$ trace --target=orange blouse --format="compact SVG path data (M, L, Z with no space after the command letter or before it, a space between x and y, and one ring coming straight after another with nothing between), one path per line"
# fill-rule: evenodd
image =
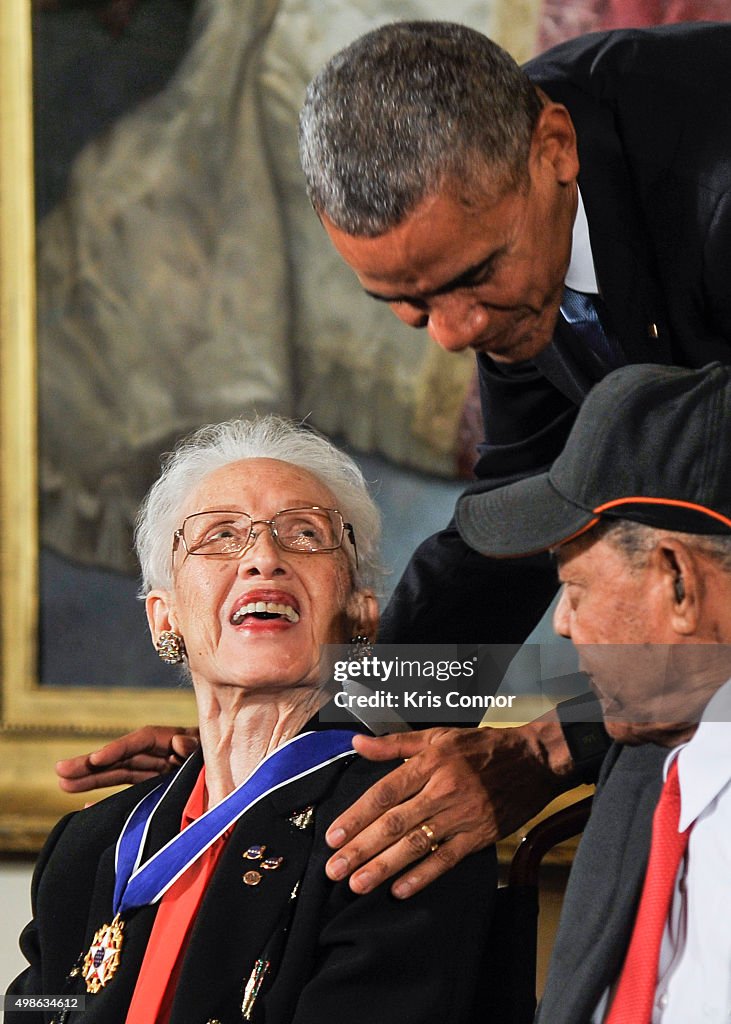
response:
M210 846L176 881L163 896L154 923L126 1019L126 1024L167 1024L176 990L178 978L192 927L206 888L225 845L230 829ZM182 814L181 831L203 814L205 807L205 767L203 767Z

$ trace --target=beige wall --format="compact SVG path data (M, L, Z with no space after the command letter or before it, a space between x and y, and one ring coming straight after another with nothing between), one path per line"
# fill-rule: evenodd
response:
M5 993L9 983L26 965L18 947L18 939L20 932L30 917L30 885L33 866L31 862L0 861L0 903L3 925L0 934L0 993Z

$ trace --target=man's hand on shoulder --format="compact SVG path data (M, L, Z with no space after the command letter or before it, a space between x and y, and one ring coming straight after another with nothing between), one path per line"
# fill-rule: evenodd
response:
M418 892L471 853L505 837L536 814L554 797L578 783L557 715L553 711L526 725L513 728L440 728L376 738L359 736L353 742L360 755L373 760L405 759L405 763L374 785L331 825L325 838L336 851L327 863L327 874L335 881L351 875L350 886L356 894L369 892L383 881L414 865L394 882L391 892L400 899Z
M99 750L57 762L56 767L60 788L66 792L76 793L112 786L134 783L168 772L179 766L198 746L198 729L160 726L145 726L107 744Z

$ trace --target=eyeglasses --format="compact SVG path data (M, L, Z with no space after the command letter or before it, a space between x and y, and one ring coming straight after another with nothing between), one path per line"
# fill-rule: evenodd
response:
M218 510L195 513L186 517L173 537L173 557L181 542L188 555L224 559L240 558L255 542L261 531L254 531L257 525L266 526L276 544L285 551L308 554L331 552L341 547L346 531L353 548L357 568L358 558L353 525L345 522L341 513L334 509L313 506L281 510L274 514L271 520L254 520L247 512Z

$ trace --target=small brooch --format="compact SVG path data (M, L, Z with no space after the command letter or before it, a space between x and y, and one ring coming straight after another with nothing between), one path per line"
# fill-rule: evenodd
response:
M304 808L293 813L288 820L294 827L300 830L304 830L311 826L314 816L314 805L309 805Z

